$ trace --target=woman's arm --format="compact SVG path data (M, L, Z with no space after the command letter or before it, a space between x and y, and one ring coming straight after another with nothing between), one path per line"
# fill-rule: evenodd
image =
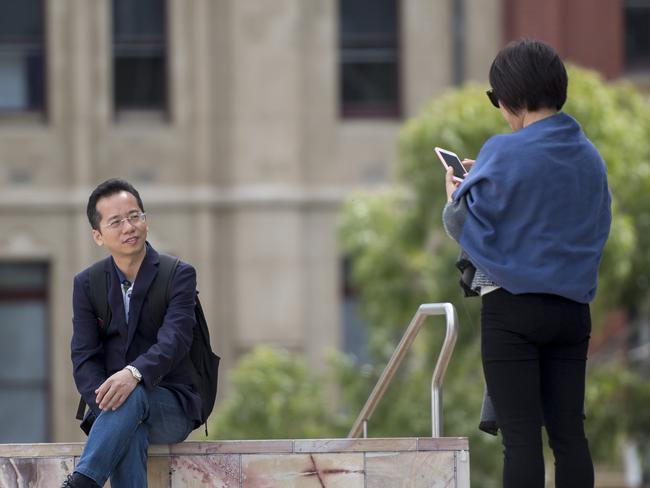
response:
M459 243L462 232L462 230L467 214L467 204L464 196L455 201L451 201L446 204L443 210L443 225L445 230L450 237Z

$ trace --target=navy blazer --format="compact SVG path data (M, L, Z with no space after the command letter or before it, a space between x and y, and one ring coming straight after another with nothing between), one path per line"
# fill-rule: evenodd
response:
M130 302L128 323L125 319L125 311L121 287L112 257L104 258L104 267L109 277L108 298L112 319L104 335L100 329L105 326L99 319L90 302L90 267L74 277L73 300L73 332L71 347L74 380L78 390L92 411L98 416L100 412L95 400L95 390L110 376L130 364L136 367L142 375L142 384L147 388L158 386L166 387L176 393L186 414L194 421L196 426L200 425L201 401L192 382L193 366L188 354L192 342L195 323L196 273L191 265L180 261L171 283L168 306L161 327L153 323L147 292L158 270L159 254L147 243L147 251L134 283Z

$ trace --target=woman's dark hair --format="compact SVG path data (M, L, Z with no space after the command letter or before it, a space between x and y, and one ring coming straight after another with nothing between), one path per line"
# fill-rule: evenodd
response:
M99 223L102 217L100 213L97 210L96 206L99 199L110 196L125 191L131 194L135 197L141 211L144 212L143 204L140 196L137 190L129 183L125 180L114 178L105 181L97 186L90 196L87 205L87 216L91 226L94 230L99 230Z
M544 108L551 108L560 110L566 101L567 94L568 76L563 62L552 47L540 41L529 39L524 39L511 42L498 53L491 66L489 74L489 82L496 97L508 111L515 113L523 109L534 111Z

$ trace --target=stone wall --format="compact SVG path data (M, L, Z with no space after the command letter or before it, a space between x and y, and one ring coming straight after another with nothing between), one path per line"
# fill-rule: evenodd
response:
M247 488L431 488L469 488L469 458L467 438L397 438L393 439L346 439L190 442L168 446L152 446L149 451L148 484L150 488L236 487ZM77 444L0 445L0 485L4 488L58 488L67 474L71 473L84 446Z

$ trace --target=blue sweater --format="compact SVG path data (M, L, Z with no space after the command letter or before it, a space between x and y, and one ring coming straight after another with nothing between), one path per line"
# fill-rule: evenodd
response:
M494 136L485 143L472 170L454 194L450 211L455 211L459 243L476 267L485 273L488 278L513 294L532 293L546 293L558 295L583 303L592 301L596 293L598 269L611 224L611 202L605 165L597 150L584 134L576 120L564 113L559 113L534 123L514 133Z

